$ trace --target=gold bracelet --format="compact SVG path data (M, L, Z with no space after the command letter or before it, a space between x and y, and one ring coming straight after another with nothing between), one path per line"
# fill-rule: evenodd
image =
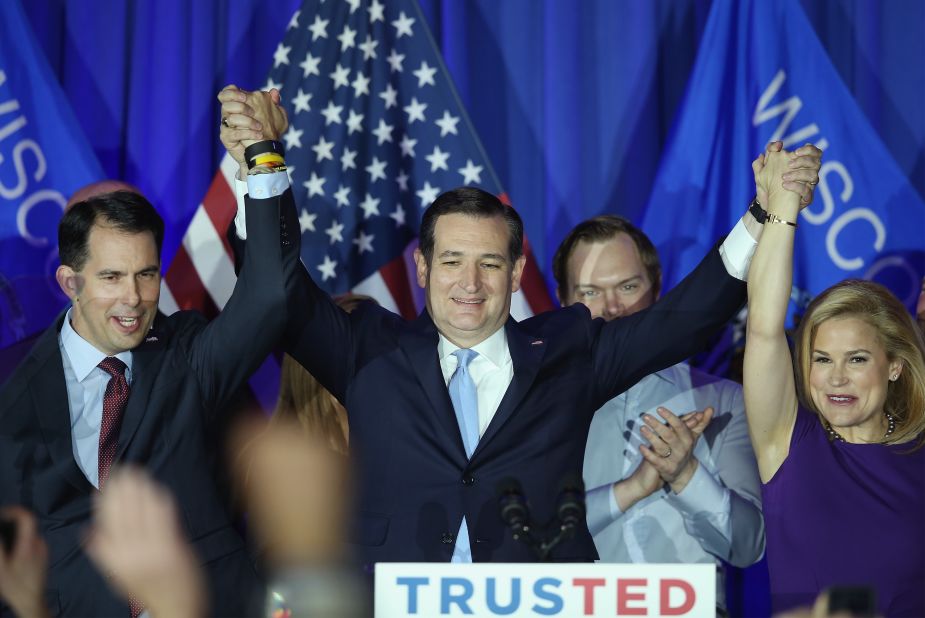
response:
M784 224L797 228L797 223L789 221L784 220L779 217L773 213L768 212L766 216L766 222L773 224Z

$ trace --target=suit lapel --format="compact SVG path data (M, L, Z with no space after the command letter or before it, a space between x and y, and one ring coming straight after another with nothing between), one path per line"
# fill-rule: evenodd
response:
M162 353L165 347L164 338L156 328L151 330L143 343L132 351L132 366L133 382L120 429L118 446L115 460L120 462L128 445L131 441L150 403L151 391L163 357Z
M508 345L514 369L513 379L488 427L481 438L477 447L473 454L473 458L477 457L486 444L492 439L510 418L522 401L534 383L537 374L541 366L543 356L547 347L545 340L532 337L524 333L513 318L509 318L505 326Z
M29 389L43 438L56 467L71 484L79 490L88 493L95 490L78 466L74 457L70 423L69 401L58 339L58 335L63 319L62 315L53 327L48 329L37 342L32 354L36 362L35 370L29 377Z
M450 397L441 371L437 352L439 339L436 328L425 309L407 330L402 331L399 338L400 346L407 356L415 375L427 397L439 425L441 435L450 437L445 441L451 444L451 455L462 462L466 461L465 449Z

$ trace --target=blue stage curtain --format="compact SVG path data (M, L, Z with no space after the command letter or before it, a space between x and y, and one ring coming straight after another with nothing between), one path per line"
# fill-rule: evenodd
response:
M665 0L646 2L602 0L419 0L465 106L508 193L522 215L541 268L547 272L555 248L575 222L611 211L640 220L697 51L712 0ZM273 53L299 0L280 0L271 4L254 0L144 0L106 1L31 0L23 4L42 47L107 175L134 183L153 201L167 222L164 259L168 263L219 164L217 90L228 82L252 89L264 85ZM916 0L873 2L866 0L802 0L801 4L843 80L898 165L921 196L925 194L925 4ZM733 615L761 615L767 611L760 570L729 582ZM742 161L741 174L750 175L749 161Z

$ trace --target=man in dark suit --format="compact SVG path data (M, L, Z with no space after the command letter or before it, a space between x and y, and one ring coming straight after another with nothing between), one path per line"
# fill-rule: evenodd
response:
M239 386L261 362L283 331L286 309L286 282L292 280L297 262L298 237L285 231L298 225L290 193L249 201L247 220L250 245L236 287L223 312L209 324L198 314L183 311L163 319L155 319L160 283L160 253L164 222L142 196L119 191L76 204L63 218L59 230L59 284L72 301L71 307L45 332L0 392L0 504L19 504L34 512L49 548L47 602L51 614L129 616L130 608L110 591L106 579L88 560L81 544L97 489L104 490L111 463L138 463L173 492L180 506L182 526L206 571L210 587L211 615L241 615L258 581L239 534L232 527L207 463L209 455L206 435L217 414Z
M564 477L580 478L590 419L597 408L648 374L678 362L700 349L745 300L744 278L755 241L741 222L718 249L712 250L688 278L649 309L619 321L594 320L582 304L517 322L509 314L512 294L518 290L524 266L522 221L515 211L481 189L460 188L441 195L422 215L420 248L415 251L417 282L426 291L426 309L413 323L370 303L347 316L303 271L303 282L290 302L288 351L347 407L350 425L350 446L358 488L352 539L362 561L528 561L537 559L529 547L513 540L500 516L496 487L509 476L520 482L538 529L555 522L559 481ZM229 87L218 96L236 131L257 127L248 93ZM591 560L598 557L586 525L580 520L573 538L558 545L550 556L558 560ZM238 151L232 131L223 130L222 141L234 157ZM757 226L752 215L745 213L750 225Z

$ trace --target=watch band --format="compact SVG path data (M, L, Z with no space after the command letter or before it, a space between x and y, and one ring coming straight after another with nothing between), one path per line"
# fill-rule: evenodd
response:
M751 202L749 206L749 211L760 225L766 223L768 212L763 209L761 205L758 201L756 195Z

